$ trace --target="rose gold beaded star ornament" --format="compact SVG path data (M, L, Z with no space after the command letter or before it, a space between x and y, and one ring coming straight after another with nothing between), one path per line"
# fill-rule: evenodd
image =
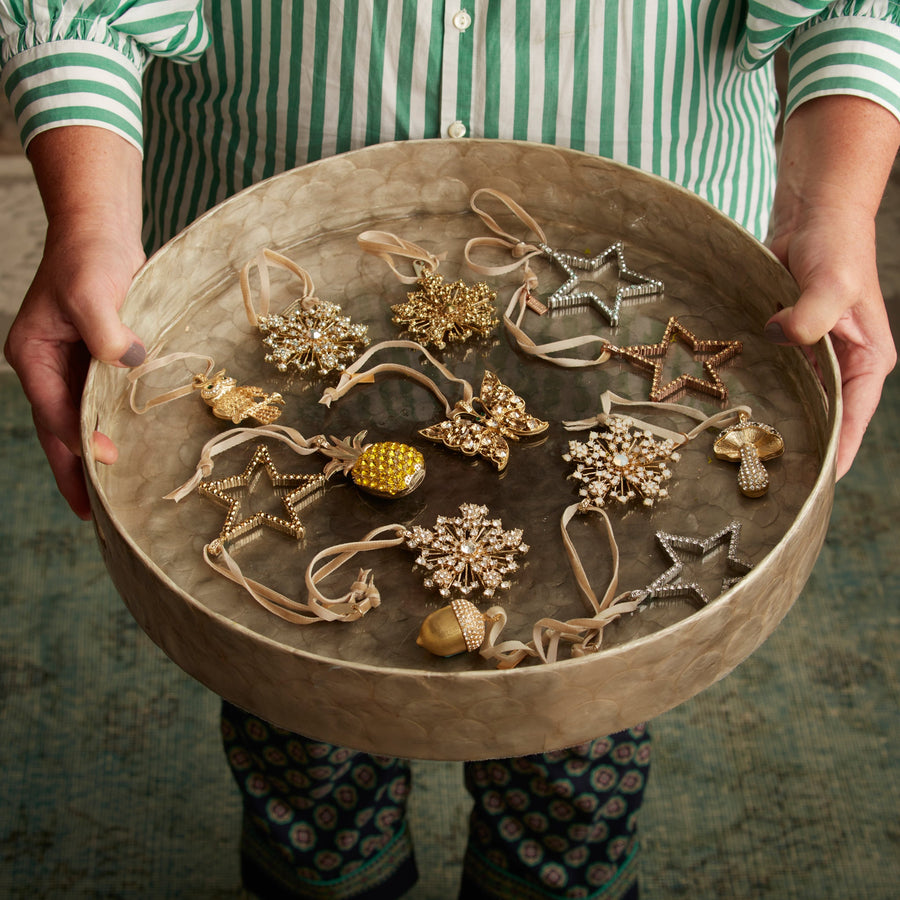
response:
M728 391L717 370L743 351L742 342L734 340L700 339L680 323L676 317L670 317L659 343L646 345L633 345L624 347L610 346L610 353L614 356L625 359L641 369L651 373L650 401L661 402L685 389L705 394L724 401L728 396ZM702 379L684 372L663 384L663 366L672 345L678 339L691 349L695 359L701 362L706 377Z

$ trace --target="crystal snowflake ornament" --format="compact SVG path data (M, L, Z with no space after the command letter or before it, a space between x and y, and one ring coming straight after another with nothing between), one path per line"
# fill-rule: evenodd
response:
M436 588L445 599L456 591L464 597L480 592L484 598L492 598L497 590L509 590L510 582L506 577L520 568L516 558L530 549L522 540L522 529L503 531L501 520L488 518L488 507L474 504L461 504L459 517L439 516L432 531L417 525L405 531L403 537L407 546L419 553L415 562L429 573L424 582L427 588Z
M282 316L276 314L260 316L256 322L268 350L264 358L282 372L293 370L305 376L316 371L320 375L343 371L356 357L359 351L368 344L368 327L345 316L340 306L331 302L319 300L312 304L292 304Z
M590 431L587 442L569 441L569 451L562 458L575 464L575 470L569 477L581 483L579 507L584 511L591 507L603 507L609 499L625 504L640 498L644 506L652 506L669 495L664 483L670 479L672 473L667 463L679 461L678 443L670 439L658 440L650 431L634 429L632 420L627 417L611 415L606 418L605 427L599 431Z

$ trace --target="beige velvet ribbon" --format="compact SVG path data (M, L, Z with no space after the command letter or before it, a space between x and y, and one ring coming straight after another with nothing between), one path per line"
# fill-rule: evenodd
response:
M709 428L715 427L724 428L738 422L743 415L752 419L752 410L749 406L741 405L707 416L701 411L685 405L664 402L636 401L623 398L607 390L600 396L602 412L596 416L582 420L563 421L562 426L569 431L584 430L604 424L608 417L616 414L611 411L615 408L631 408L642 407L670 414L681 414L698 421L700 423L688 432L678 432L628 416L636 428L648 431L660 438L671 440L679 444L687 443Z
M239 280L248 321L253 327L257 327L259 318L269 314L271 294L271 283L269 275L270 264L296 275L301 284L302 292L289 306L289 310L296 307L308 312L320 302L316 296L314 282L306 270L285 256L265 247L256 256L242 267ZM257 270L260 282L259 297L259 312L255 307L250 281L250 274L254 266Z
M395 262L395 258L409 260L420 265L431 273L436 273L443 255L437 256L417 245L389 232L374 230L368 230L356 237L361 250L385 261L401 283L408 284L415 284L420 278L419 267L415 267L417 273L411 276L402 273Z
M266 439L273 439L282 442L299 455L310 455L329 445L323 434L307 439L300 432L286 426L271 424L266 426L234 428L215 436L203 446L195 471L189 480L163 497L178 502L190 494L204 478L209 476L213 471L215 457L248 441Z
M575 657L596 651L600 648L605 627L620 616L635 611L644 595L640 591L616 594L619 570L619 552L610 520L605 511L597 506L579 510L579 504L571 504L562 514L560 525L564 547L579 589L591 608L592 615L565 620L543 618L533 623L532 640L526 643L516 640L498 641L508 620L503 607L491 607L484 615L493 620L486 631L485 640L479 652L482 657L494 661L500 669L513 668L526 658L536 658L545 663L557 662L562 641L571 644L570 655ZM604 522L610 547L613 570L603 596L598 598L590 583L576 548L568 532L568 525L577 513L587 511L599 513Z
M524 208L503 192L488 188L481 188L474 192L470 200L470 207L495 236L475 237L467 242L464 252L465 261L472 270L484 276L499 276L523 268L523 280L512 296L503 317L504 327L517 348L525 354L563 368L588 368L604 364L610 358L612 343L599 335L582 335L572 338L538 345L525 331L522 324L527 308L538 308L539 303L533 295L540 282L528 262L533 258L546 255L547 239L542 227ZM507 208L537 239L537 243L532 243L505 231L479 204L481 198L492 198ZM508 250L514 259L512 263L490 266L473 261L472 251L484 247ZM560 355L581 347L598 344L603 348L598 355L589 359Z
M284 620L295 624L306 625L324 621L355 621L380 604L380 596L368 570L361 570L348 591L339 598L332 599L326 598L317 591L311 591L307 603L296 601L243 575L239 566L221 543L216 541L205 546L203 552L205 562L216 572L242 587L263 607Z
M445 366L432 356L424 346L416 342L405 340L389 340L375 345L362 354L349 366L343 372L336 386L326 388L318 402L330 408L332 403L340 399L360 383L372 384L378 374L394 374L409 378L424 386L435 395L443 405L447 416L451 414L453 407L434 381L423 373L415 369L401 364L387 363L377 365L368 370L361 371L366 363L375 355L391 349L410 349L422 354L428 361L432 363L445 378L463 388L463 399L466 403L474 397L474 390L469 382L455 375Z
M141 379L152 372L169 366L178 361L188 359L200 359L205 361L206 366L202 373L196 373L207 379L211 377L214 369L214 360L210 357L202 354L190 352L178 352L160 356L163 344L159 343L150 349L143 363L127 372L127 379L130 385L129 402L132 411L140 415L144 414L152 408L169 402L194 392L193 375L190 383L165 392L152 398L141 406L137 401L137 390Z

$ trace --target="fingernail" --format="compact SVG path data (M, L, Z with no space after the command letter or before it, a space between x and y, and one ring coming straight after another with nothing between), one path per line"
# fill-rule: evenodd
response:
M138 342L133 342L128 349L120 358L119 362L124 366L131 368L138 366L143 362L146 356L146 351L144 346Z
M770 341L777 344L785 344L789 343L782 327L780 323L776 322L771 322L765 326L764 333L766 338Z

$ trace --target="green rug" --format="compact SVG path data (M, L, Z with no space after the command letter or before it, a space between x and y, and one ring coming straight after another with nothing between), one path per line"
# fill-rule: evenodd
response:
M840 485L828 540L808 586L786 620L765 645L726 680L654 722L654 767L641 819L643 900L743 898L863 898L894 900L900 883L898 804L898 670L900 567L896 557L900 380L894 375L854 471ZM238 897L239 802L222 756L217 735L218 699L175 667L139 630L110 585L89 525L77 521L59 498L32 430L29 410L12 375L0 375L0 439L4 460L0 528L8 559L0 575L0 761L4 775L0 811L0 897ZM416 764L412 824L422 878L408 900L451 900L455 897L467 811L458 765Z

